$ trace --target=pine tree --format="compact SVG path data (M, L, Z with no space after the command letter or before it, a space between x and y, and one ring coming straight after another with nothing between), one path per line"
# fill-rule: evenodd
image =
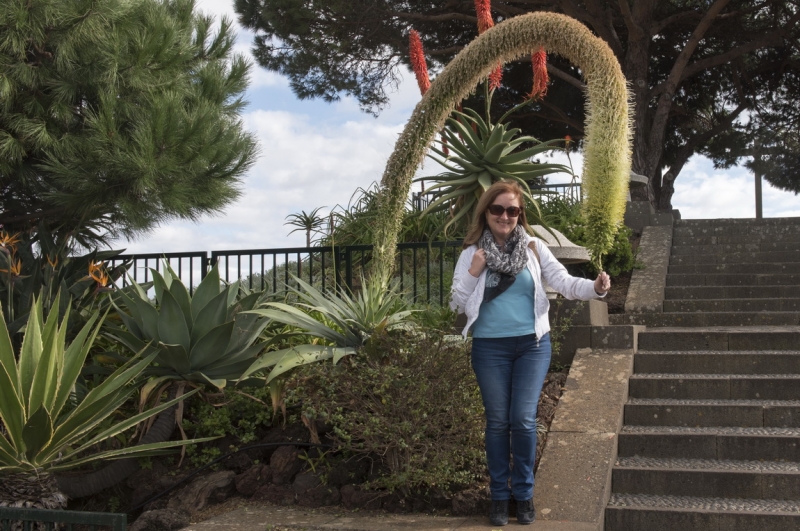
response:
M223 19L215 32L213 18L194 13L194 0L5 0L0 6L0 222L8 232L23 231L42 225L55 232L69 233L87 247L116 235L134 236L173 218L194 219L203 214L216 212L236 198L239 179L254 161L257 150L254 138L244 130L240 117L250 64L241 56L232 52L234 40L230 20Z

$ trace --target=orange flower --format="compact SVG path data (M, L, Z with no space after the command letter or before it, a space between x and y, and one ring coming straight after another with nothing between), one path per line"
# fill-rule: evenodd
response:
M49 254L46 258L49 265L54 269L57 267L59 261L58 256L55 256L52 260Z
M549 76L547 72L546 59L546 52L541 46L538 51L533 54L531 58L533 67L533 87L531 93L527 96L531 99L542 99L545 95L547 91L547 87L549 80Z
M109 278L107 274L103 262L95 262L93 261L89 263L89 277L93 279L100 287L104 287L109 283Z
M409 34L409 52L412 69L416 77L421 94L424 95L430 87L430 81L422 43L419 35L416 30L411 30Z
M9 259L10 263L10 268L6 269L0 269L0 272L5 273L9 273L11 276L16 277L20 276L21 271L22 263L20 259Z
M13 235L9 235L6 231L0 229L0 247L8 253L13 255L16 251L16 244L21 241L19 237L21 233L17 233Z
M478 22L478 29L479 35L495 25L491 15L490 0L475 0L475 6Z

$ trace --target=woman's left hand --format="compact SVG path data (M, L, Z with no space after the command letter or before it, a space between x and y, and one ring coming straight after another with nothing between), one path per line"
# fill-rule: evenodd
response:
M594 288L595 292L599 295L603 295L607 293L610 289L611 283L609 275L605 272L601 272L596 279L594 283Z

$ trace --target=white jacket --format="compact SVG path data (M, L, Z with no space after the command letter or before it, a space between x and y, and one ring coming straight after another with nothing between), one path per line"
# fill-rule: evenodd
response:
M602 297L594 291L594 281L571 276L566 269L552 254L546 245L538 238L531 237L526 234L527 239L526 246L531 240L535 243L541 262L541 266L531 249L527 248L527 266L534 281L535 289L535 332L539 339L550 331L548 315L549 303L542 281L542 277L548 285L568 299L588 300ZM463 330L463 336L467 338L467 333L479 314L479 309L482 301L488 267L486 267L477 279L468 272L478 245L474 244L462 251L455 268L451 296L450 308L467 315L467 322Z

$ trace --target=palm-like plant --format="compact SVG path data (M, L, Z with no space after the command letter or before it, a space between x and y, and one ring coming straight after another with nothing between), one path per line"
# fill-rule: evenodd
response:
M431 201L421 215L447 211L449 215L438 229L446 235L449 228L462 229L471 221L474 209L483 192L496 182L504 180L517 182L522 188L527 203L532 206L530 223L543 225L537 203L534 199L529 184L548 175L556 173L573 173L566 165L533 162L529 159L556 149L563 143L562 139L541 142L531 136L520 135L521 130L517 128L509 129L503 120L528 101L510 110L493 125L488 115L491 94L487 94L487 117L485 121L475 110L466 108L464 112L454 111L448 120L440 138L431 147L429 156L447 170L439 175L418 178L414 181L435 181L433 185L426 189Z
M298 227L289 232L289 235L298 231L305 231L307 247L311 247L312 240L311 239L312 234L321 231L319 230L325 226L326 218L317 214L323 207L317 207L308 214L303 210L298 214L291 214L286 217L287 221L283 224Z
M61 321L57 312L52 312L44 321L42 300L40 296L34 304L28 320L20 351L16 356L4 318L0 320L0 417L2 424L0 431L0 505L35 506L49 508L65 507L66 499L52 474L99 460L159 454L171 447L194 443L199 441L169 441L123 448L103 448L99 445L155 414L176 404L181 399L175 399L110 426L106 423L115 412L138 388L133 384L153 359L154 355L133 357L90 391L78 402L76 398L76 385L88 353L98 333L103 320L96 311L68 347L65 340L69 309Z
M394 289L386 289L379 283L367 280L357 296L331 293L326 295L307 283L295 277L300 289L292 288L299 301L295 306L277 302L266 303L266 307L252 310L246 313L258 315L299 329L303 334L314 338L314 342L290 347L266 353L253 363L242 375L242 379L271 368L267 378L267 383L299 366L329 359L336 363L345 356L355 354L364 349L369 350L372 338L398 327L411 326L407 318L413 311L406 309L406 303Z

